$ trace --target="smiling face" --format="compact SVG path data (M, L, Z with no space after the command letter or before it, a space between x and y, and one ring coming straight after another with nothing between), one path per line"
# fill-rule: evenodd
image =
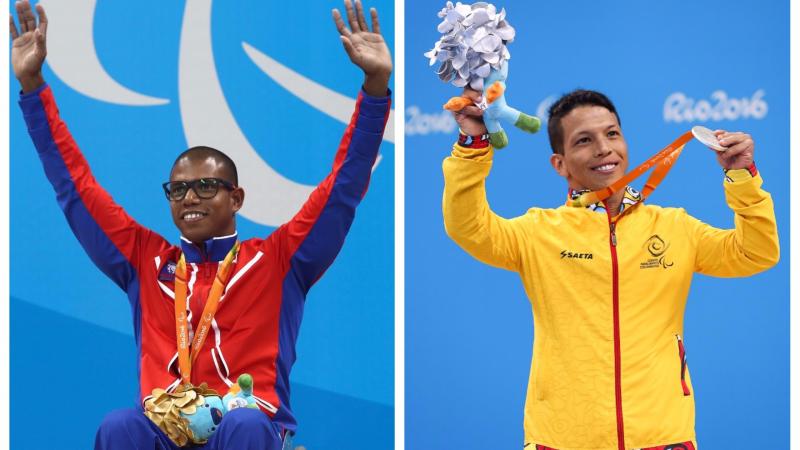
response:
M588 105L576 107L560 119L563 139L563 154L556 153L551 156L551 163L559 174L567 179L570 188L597 190L606 187L622 177L628 168L627 145L623 136L616 115L603 106Z
M178 201L170 200L170 207L173 220L183 236L189 240L198 244L213 237L232 235L236 230L235 213L243 206L244 192L240 186L230 190L220 186L218 192L212 199L201 199L193 189L189 189L184 198ZM203 178L218 178L235 183L230 179L230 171L223 162L212 156L189 156L181 157L174 165L170 177L170 181L191 181Z

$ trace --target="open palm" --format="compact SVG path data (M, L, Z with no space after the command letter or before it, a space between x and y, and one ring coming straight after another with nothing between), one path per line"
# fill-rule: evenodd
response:
M366 73L378 74L379 73L390 73L392 69L392 63L390 54L387 46L382 36L378 33L366 31L361 31L350 34L349 39L352 49L348 51L351 61L362 69Z
M390 52L381 34L377 13L373 7L371 11L372 31L370 31L365 19L364 12L360 0L355 1L355 10L350 0L345 0L345 7L350 29L345 26L343 19L338 10L333 10L333 17L341 37L342 42L351 61L363 70L366 75L388 77L392 70L392 61Z
M36 9L39 16L39 21L38 25L30 3L26 1L16 2L16 7L20 28L16 27L13 16L10 16L10 31L12 39L11 60L15 76L19 79L39 74L46 56L46 43L47 19L42 5L37 5Z

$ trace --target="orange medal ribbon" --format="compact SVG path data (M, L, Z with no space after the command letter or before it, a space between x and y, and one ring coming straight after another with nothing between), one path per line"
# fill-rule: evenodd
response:
M656 166L641 192L642 201L651 193L652 193L664 178L680 155L686 143L694 137L691 131L685 133L673 142L611 185L600 190L585 193L576 199L567 201L568 206L584 207L604 201L617 192L621 190L652 167Z
M219 266L205 306L203 310L201 319L191 344L191 355L189 350L188 321L186 311L189 307L186 302L188 289L185 257L183 253L177 264L175 275L175 298L174 305L179 366L182 384L190 384L191 374L191 368L197 357L209 332L215 314L229 277L232 263L238 253L239 242L238 239Z

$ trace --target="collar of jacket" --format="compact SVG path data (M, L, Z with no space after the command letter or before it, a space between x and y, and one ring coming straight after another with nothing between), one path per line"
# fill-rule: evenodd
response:
M226 236L216 237L207 240L203 243L202 248L181 236L181 247L188 263L217 262L224 260L224 259L236 241L238 236L238 232L234 232L234 234Z
M626 186L619 213L621 213L626 209L642 201L642 198L640 192L630 186ZM592 192L588 189L577 190L575 189L568 189L568 198L572 200L576 199L585 193ZM589 210L606 213L605 205L602 202L598 202L585 207Z

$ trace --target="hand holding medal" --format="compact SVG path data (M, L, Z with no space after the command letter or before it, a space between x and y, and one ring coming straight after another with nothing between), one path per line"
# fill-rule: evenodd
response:
M742 132L729 132L722 130L718 130L711 132L717 142L711 142L714 146L699 138L702 143L713 149L718 151L717 159L721 167L726 170L743 169L752 169L754 165L754 141L750 135Z

